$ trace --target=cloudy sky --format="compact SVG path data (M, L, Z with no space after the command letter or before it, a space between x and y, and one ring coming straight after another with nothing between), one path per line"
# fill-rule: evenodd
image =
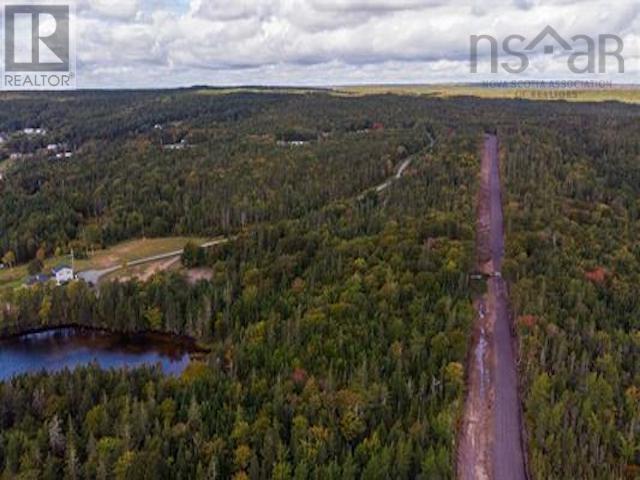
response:
M489 67L486 57L481 63L481 73L470 74L469 45L471 35L490 34L501 40L512 34L519 34L531 41L546 25L551 25L565 38L581 34L596 38L601 34L616 34L624 40L625 75L618 75L610 61L609 74L588 77L636 83L640 26L640 2L634 0L77 0L77 31L78 87L166 87L198 84L221 85L335 85L365 83L420 83L482 81L487 79L574 78L566 68L566 55L542 54L542 43L526 72L516 77L508 75L493 76L483 72Z

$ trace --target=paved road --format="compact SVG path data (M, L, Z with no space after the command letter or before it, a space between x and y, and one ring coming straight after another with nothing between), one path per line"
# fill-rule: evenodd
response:
M109 274L124 268L125 264L121 264L100 270L89 270L78 273L78 278L90 284L97 285L101 278ZM183 253L183 249L152 256L146 257L132 261L126 263L130 267L181 256ZM207 248L228 242L229 238L227 238L210 241L201 245L202 248Z

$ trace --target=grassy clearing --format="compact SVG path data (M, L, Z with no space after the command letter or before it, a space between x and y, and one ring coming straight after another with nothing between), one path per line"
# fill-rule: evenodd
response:
M139 239L125 242L95 253L90 259L77 261L77 268L78 270L107 268L140 259L183 249L186 244L190 241L199 244L206 242L208 239L195 237L167 237L165 238Z
M170 237L166 238L140 239L125 242L106 249L98 251L87 259L80 259L75 261L75 267L77 271L96 269L103 269L119 265L139 259L167 253L183 249L187 242L191 241L198 244L205 243L207 239L195 237ZM19 287L28 275L26 264L14 268L0 271L0 288ZM49 271L59 263L69 263L71 259L67 256L62 257L46 258L44 271Z
M614 101L629 103L640 103L640 87L621 87L601 89L567 90L554 89L498 88L489 88L478 85L362 85L336 88L335 93L339 95L354 95L359 96L379 94L418 95L427 95L444 98L467 96L492 99L558 100L573 102L591 102Z

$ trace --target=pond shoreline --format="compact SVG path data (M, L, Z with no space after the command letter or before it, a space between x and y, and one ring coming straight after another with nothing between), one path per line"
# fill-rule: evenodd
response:
M14 340L30 335L73 329L82 331L118 335L131 338L146 338L161 343L169 343L185 347L193 355L209 354L212 350L201 345L195 338L185 335L174 334L170 332L150 330L134 331L129 332L110 328L90 326L74 323L68 323L66 324L41 326L22 330L18 332L6 334L0 334L0 342Z
M190 337L156 332L116 332L100 328L69 324L57 326L44 326L24 330L18 334L4 335L0 340L0 383L10 380L20 375L44 372L54 373L86 366L94 363L104 370L128 368L137 368L152 365L160 365L165 374L171 376L180 376L192 361L201 361L205 358L207 350L198 345L196 341Z

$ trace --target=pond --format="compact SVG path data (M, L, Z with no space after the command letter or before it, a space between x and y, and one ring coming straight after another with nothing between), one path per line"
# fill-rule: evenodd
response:
M160 365L166 375L178 375L188 366L191 354L196 353L195 346L192 342L166 335L149 334L139 335L128 335L71 327L64 327L0 340L0 381L5 381L17 375L44 371L54 372L94 363L104 369L134 368L146 365Z

